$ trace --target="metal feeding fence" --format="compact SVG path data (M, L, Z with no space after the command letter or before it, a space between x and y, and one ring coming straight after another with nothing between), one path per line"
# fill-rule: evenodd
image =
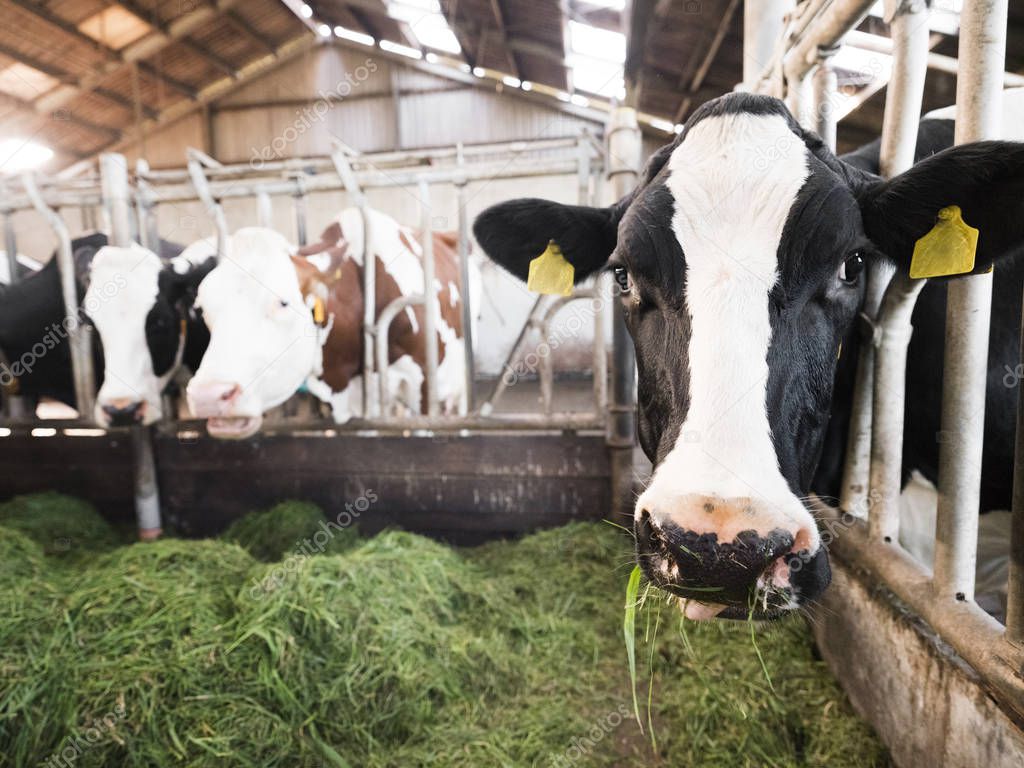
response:
M188 149L185 168L153 171L141 160L131 175L123 155L102 155L97 177L74 180L22 176L19 189L3 201L8 249L16 253L13 212L31 207L43 215L60 242L57 254L67 318L79 318L70 231L58 211L72 206L98 211L112 244L125 245L134 240L158 250L160 205L200 202L212 220L220 254L229 232L223 201L254 198L258 225L271 225L273 196L291 198L298 245L308 242L308 197L336 191L368 221L367 190L394 187L412 188L418 200L424 282L421 292L375 307L375 270L363 268L363 415L343 425L307 416L279 419L250 442L239 444L208 439L197 421L167 419L153 429L103 430L90 423L95 396L88 324L69 321L78 422L46 421L42 432L23 421L9 421L0 446L13 492L57 486L105 498L117 495L116 483L133 488L134 508L142 536L159 534L162 508L179 528L200 533L215 529L247 509L306 492L326 505L351 496L361 482L401 483L403 499L390 498L392 516L379 520L457 536L463 527L485 536L489 524L499 534L560 521L564 517L608 515L610 499L628 500L632 482L632 360L628 336L617 329L612 349L613 401L608 404L608 351L605 340L610 290L602 279L581 287L567 298L539 297L507 359L506 368L522 353L532 330L548 334L555 313L571 301L591 301L594 307L593 400L589 410L555 412L553 408L553 367L550 354L541 355L537 369L543 401L539 412L496 408L508 386L502 377L482 404L473 402L476 367L471 333L473 315L468 270L470 246L466 188L474 182L575 175L580 205L596 205L602 195L606 150L590 133L574 137L362 155L337 142L329 156L223 165L198 150ZM437 395L437 301L432 244L431 188L452 184L456 197L468 412L442 416ZM425 413L389 417L384 376L365 375L387 368L387 328L396 315L411 305L424 305L427 343ZM610 138L616 145L608 172L616 191L633 183L640 163L640 135L633 109L616 112ZM481 495L477 472L499 474L507 483ZM41 435L93 437L90 443L31 440ZM114 479L98 480L97 456L116 468ZM319 461L329 483L317 482L310 468ZM583 476L579 489L565 481L576 472ZM511 512L510 522L498 524L500 515ZM408 481L420 471L423 483ZM18 465L35 465L19 474ZM370 393L376 379L381 392Z
M987 358L993 274L982 274L949 280L943 384L937 518L934 571L919 564L898 544L907 348L911 335L911 312L924 282L877 267L869 276L864 312L874 330L874 342L862 346L839 510L819 503L817 510L827 524L842 523L831 547L844 563L867 572L873 584L881 584L910 610L903 618L921 617L980 677L982 688L1018 723L1024 718L1024 398L1019 406L1007 623L1003 626L974 603ZM746 51L749 59L771 62L748 88L785 98L793 114L835 147L835 76L831 69L831 54L874 5L873 0L808 0L784 21L777 2L748 4L766 10L761 22L776 27L772 47ZM984 0L964 4L960 30L955 143L999 138L1008 10L1006 0ZM881 172L888 178L913 164L929 51L928 8L924 2L898 0L884 5L892 36L892 76L888 86L881 146ZM840 676L852 685L851 696L893 740L913 764L929 764L913 739L894 735L900 707L885 699L884 685L872 695L867 689L884 681L891 671L848 672L859 659L847 658ZM967 742L983 743L984 728L963 715L945 724L951 729L981 727ZM899 645L889 659L864 659L868 666L892 670L898 663ZM842 645L825 629L819 633L825 645ZM935 680L911 680L932 692ZM900 724L911 732L917 723L904 721ZM865 510L867 522L852 518ZM862 638L868 627L853 628ZM940 733L937 743L954 738Z

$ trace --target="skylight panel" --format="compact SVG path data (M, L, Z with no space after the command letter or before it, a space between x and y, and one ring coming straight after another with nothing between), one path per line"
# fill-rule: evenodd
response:
M438 0L393 0L387 4L387 12L390 17L407 24L419 43L424 46L452 54L461 53L461 46L442 13Z
M13 138L0 141L0 174L7 174L16 173L37 168L51 159L54 154L51 149L33 141L22 139Z
M623 63L626 55L626 43L625 36L621 33L595 27L570 19L568 23L570 43L573 52L589 57Z

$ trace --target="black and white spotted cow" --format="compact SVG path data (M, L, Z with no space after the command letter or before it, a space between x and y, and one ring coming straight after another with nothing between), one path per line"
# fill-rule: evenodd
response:
M99 395L94 416L103 425L156 421L161 415L160 394L171 375L180 363L196 367L209 340L205 325L191 310L198 283L213 265L209 243L201 243L184 250L170 242L161 242L161 257L137 245L127 248L110 247L105 234L95 233L72 241L81 318L94 324L93 363ZM0 351L3 355L0 382L6 393L16 393L26 398L31 409L44 397L75 406L68 328L65 321L59 271L54 257L38 271L13 285L0 286Z
M216 265L216 246L211 238L193 244L170 258L163 258L134 242L128 247L105 246L96 253L89 266L86 279L88 285L83 308L98 332L103 350L103 380L97 396L94 418L102 426L125 426L137 423L150 424L163 418L162 396L166 387L183 366L190 371L196 371L210 340L207 327L194 307L199 283Z
M603 268L614 272L637 353L640 443L655 465L654 477L634 508L638 559L650 581L681 597L687 617L772 618L812 600L830 584L830 567L816 524L803 500L812 489L833 409L847 408L855 357L844 352L837 368L841 341L850 337L864 294L864 265L879 259L907 271L915 242L934 227L939 209L958 204L966 222L980 230L975 273L996 265L984 482L1001 501L1009 484L1016 391L1002 386L1003 364L1017 359L1024 243L1024 143L985 142L929 153L948 141L939 138L912 169L886 182L867 169L877 162L877 149L843 161L797 124L781 101L737 92L702 105L674 142L653 155L635 192L608 208L586 208L530 199L501 203L482 214L473 227L480 245L495 261L525 280L529 262L555 239L580 280ZM919 302L910 354L905 460L935 474L940 396L945 292L942 281L932 281Z

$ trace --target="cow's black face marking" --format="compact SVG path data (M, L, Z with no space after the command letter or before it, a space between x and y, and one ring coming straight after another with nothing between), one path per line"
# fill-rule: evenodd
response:
M163 377L175 363L181 343L181 327L184 317L176 307L161 293L148 313L145 320L145 331L147 347L151 358L154 376Z

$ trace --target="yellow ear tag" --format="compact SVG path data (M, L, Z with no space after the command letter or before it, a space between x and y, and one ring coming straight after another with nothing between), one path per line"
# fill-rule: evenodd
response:
M543 253L530 261L527 284L528 289L537 293L568 296L572 293L574 277L574 267L564 257L558 245L552 239Z
M326 311L324 302L322 298L316 297L313 308L313 316L314 322L318 325L323 326L326 321Z
M953 205L939 210L936 226L916 242L909 273L912 278L925 278L947 276L968 273L974 269L979 230L970 226L963 220L960 207Z

